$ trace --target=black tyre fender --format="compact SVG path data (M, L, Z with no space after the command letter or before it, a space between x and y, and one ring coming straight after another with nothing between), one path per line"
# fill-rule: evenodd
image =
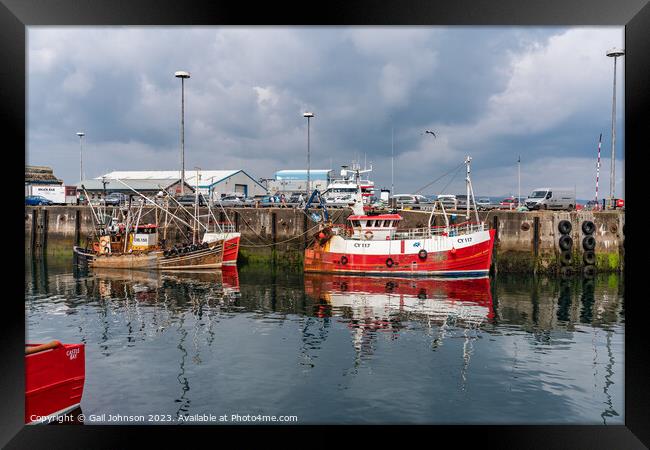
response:
M387 258L385 262L386 266L390 268L391 267L394 265L394 262L392 258Z
M590 265L583 267L583 276L586 278L592 278L595 276L595 272L596 272L595 266L591 265Z
M340 262L342 265L346 265L348 262L348 258L346 256L342 256L340 260Z
M593 222L591 221L584 221L581 227L584 234L589 235L593 234L595 230L595 226Z
M427 251L423 249L418 252L418 257L423 260L425 260L427 257Z
M573 242L571 237L565 234L561 236L558 243L560 249L566 251L566 250L570 250L572 248Z
M596 240L593 235L589 235L585 237L584 238L582 242L583 249L586 251L591 251L595 249L596 244Z
M558 225L558 231L563 234L566 235L570 233L572 229L572 225L570 221L566 220L561 220Z
M571 251L562 251L560 255L560 260L562 265L567 266L572 264L573 258Z
M591 251L585 251L583 254L583 260L586 265L594 265L596 261L596 259L595 252L590 250Z

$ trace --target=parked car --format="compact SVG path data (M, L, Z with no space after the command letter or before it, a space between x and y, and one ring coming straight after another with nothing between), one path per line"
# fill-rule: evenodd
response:
M52 201L42 196L38 195L31 195L25 197L25 205L35 206L36 205L52 205L53 203Z
M406 204L414 204L427 203L430 201L426 197L422 195L408 194L398 194L391 197L396 201L397 205Z
M260 205L265 207L278 206L280 205L280 197L276 195L275 196L267 195L269 196L264 196L260 201Z
M443 205L445 209L457 209L458 206L456 197L455 195L447 194L442 194L437 196L437 200Z
M100 202L101 204L108 205L118 206L128 201L128 197L122 193L113 192L109 194L104 198Z
M478 198L480 199L476 200L477 209L481 211L489 210L497 208L496 207L496 205L493 205L489 198Z
M537 188L528 197L525 202L526 207L531 210L537 210L541 209L546 210L570 210L568 211L575 210L576 200L574 191L569 189L547 188Z
M499 209L506 209L511 210L516 208L517 206L517 200L516 198L511 196L504 199L499 203Z
M301 194L294 194L290 196L288 200L288 203L296 204L300 203ZM304 195L303 198L304 200Z
M216 203L221 205L222 206L243 206L244 202L243 197L238 196L234 195L227 195L229 196L225 196L220 199L216 201Z
M459 209L465 209L467 204L467 197L466 193L461 195L455 195L456 199L456 208Z
M183 195L176 199L178 203L179 203L184 206L192 206L195 204L196 200L196 195L194 194L185 194L187 195ZM199 206L207 206L205 199L202 195L198 195L198 200Z

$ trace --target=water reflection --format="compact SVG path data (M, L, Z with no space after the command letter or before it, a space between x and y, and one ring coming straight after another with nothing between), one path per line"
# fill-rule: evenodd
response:
M511 424L521 419L533 424L578 416L588 423L622 423L622 390L624 313L621 280L611 276L566 280L537 277L500 276L496 279L435 279L363 277L293 273L273 267L244 267L241 271L185 272L104 271L74 272L68 267L31 263L26 266L26 312L29 341L61 340L87 343L87 382L83 411L124 413L163 412L177 417L202 412L235 412L243 407L267 413L299 413L309 422L341 421L341 411L346 411L349 422L406 420L431 423L479 421L497 418ZM277 411L277 404L285 405L291 411Z
M492 300L489 278L474 279L406 278L366 277L316 274L305 274L305 292L315 300L319 313L340 316L352 331L352 341L359 361L374 354L378 332L389 333L392 339L397 339L400 331L407 323L420 321L428 331L438 329L430 347L434 350L442 345L445 331L448 327L461 327L466 329L476 329L485 321L493 317ZM331 308L324 308L325 304Z

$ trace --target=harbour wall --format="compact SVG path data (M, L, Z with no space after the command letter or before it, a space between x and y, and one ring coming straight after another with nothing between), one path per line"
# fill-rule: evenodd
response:
M595 226L595 269L600 272L615 272L624 270L624 232L625 214L621 211L584 211L564 212L550 211L524 212L494 210L479 213L480 218L491 228L497 229L493 260L493 270L497 272L558 273L565 266L575 273L584 270L584 252L582 244L585 235L582 230L583 221L592 221ZM241 234L240 259L250 263L275 261L288 264L302 264L302 250L317 230L317 224L311 221L302 210L294 208L227 208L213 213L218 222L229 223ZM83 246L93 229L93 211L87 206L63 206L29 207L25 207L25 255L37 256L72 256L72 246L78 243ZM191 240L191 230L153 207L144 207L140 222L156 222L161 228L160 235L169 244ZM559 243L561 235L557 227L562 220L568 220L572 226L569 234L573 242L570 261L563 261ZM429 212L405 210L400 212L403 218L400 228L427 227ZM337 224L344 224L351 211L347 209L329 210L332 221ZM201 210L202 222L209 227L213 221L206 209ZM465 222L465 212L450 215L452 223ZM434 224L441 225L442 217L437 216Z

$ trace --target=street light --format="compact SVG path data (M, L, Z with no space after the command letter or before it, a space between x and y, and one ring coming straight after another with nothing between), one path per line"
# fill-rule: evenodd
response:
M616 66L617 58L624 55L625 53L623 49L613 48L606 52L606 56L614 58L614 67L613 90L612 113L612 126L611 161L610 184L610 209L614 207L615 185L615 141L616 107Z
M314 117L314 114L311 112L306 112L302 115L307 119L308 123L307 148L307 161L308 165L307 174L307 197L309 197L310 193L310 119Z
M190 78L190 73L185 71L175 71L175 77L181 79L182 92L181 105L181 193L184 194L185 181L184 160L184 80Z
M80 140L80 181L82 181L84 180L83 173L83 166L82 153L83 155L82 148L82 137L86 135L85 134L84 132L77 132L76 135L79 136Z

